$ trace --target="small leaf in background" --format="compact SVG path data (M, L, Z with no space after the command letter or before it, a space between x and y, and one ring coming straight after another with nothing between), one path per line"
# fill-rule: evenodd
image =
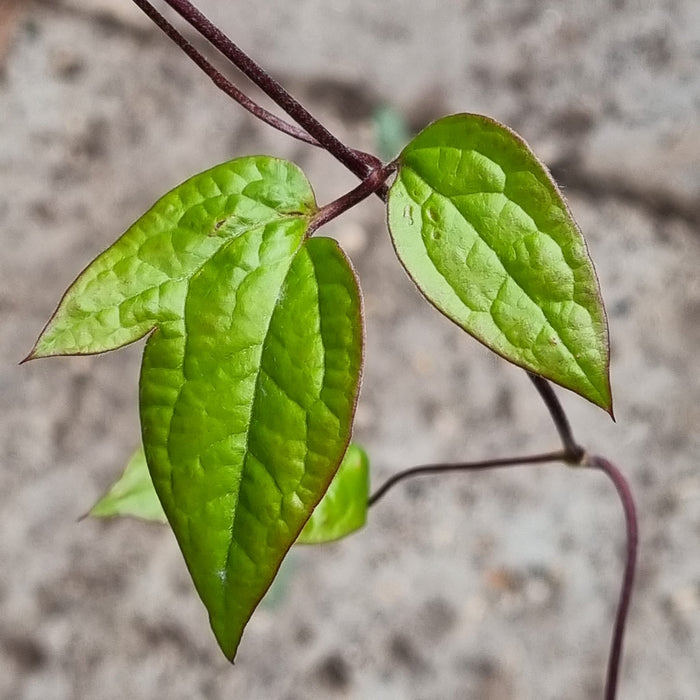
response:
M302 531L297 542L303 544L318 544L332 541L346 536L364 526L367 514L369 493L369 465L366 453L357 444L351 444L348 449L338 470L323 498L316 507L311 517Z
M390 105L384 105L377 108L373 115L373 119L376 138L377 150L379 158L385 161L389 161L395 158L405 146L410 138L409 130L401 113Z
M112 485L107 493L93 506L88 515L95 517L129 516L149 521L165 523L167 519L154 489L143 449L141 446L131 457L121 477Z
M562 196L548 172L521 138L497 121L479 115L461 114L443 118L424 129L401 153L398 175L390 190L388 205L389 226L397 254L410 276L429 301L453 321L505 359L572 390L612 413L609 379L609 356L607 323L595 272L582 236Z

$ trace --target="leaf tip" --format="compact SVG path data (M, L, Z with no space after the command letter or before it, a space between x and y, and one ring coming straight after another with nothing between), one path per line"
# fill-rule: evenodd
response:
M52 320L50 320L40 334L35 342L28 355L18 363L21 365L33 360L53 356L61 353L52 352L46 348L46 344L44 340L47 334L47 330Z

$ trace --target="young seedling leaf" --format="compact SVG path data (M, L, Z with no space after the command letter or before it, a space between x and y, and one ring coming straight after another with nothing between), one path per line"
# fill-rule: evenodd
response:
M366 521L369 493L369 465L367 456L364 450L356 444L351 444L348 449L338 470L328 489L296 541L302 544L318 544L340 539L363 527Z
M360 293L353 270L335 241L323 238L306 240L309 221L317 210L309 183L295 165L269 157L240 158L195 176L168 194L81 274L65 296L29 357L95 353L116 348L152 332L145 347L140 384L140 405L143 445L153 485L178 541L221 648L232 660L246 622L269 586L287 550L293 544L335 474L349 442L363 359L363 328Z
M129 460L124 471L120 477L89 511L88 516L100 517L128 516L149 521L165 523L167 519L157 496L148 468L143 448L139 447Z
M338 468L349 442L362 361L362 324L359 292L354 274L335 241L324 238L304 240L308 221L291 219L251 229L220 249L190 281L183 319L159 326L147 342L141 374L141 416L143 441L154 484L201 597L209 611L212 628L226 657L234 657L245 624L270 584L287 550L294 543Z
M496 121L479 115L461 114L444 118L427 127L402 151L397 177L390 190L388 205L389 226L397 254L410 276L429 301L462 328L509 361L572 390L612 413L607 322L596 276L584 240L562 196L547 170L518 135Z

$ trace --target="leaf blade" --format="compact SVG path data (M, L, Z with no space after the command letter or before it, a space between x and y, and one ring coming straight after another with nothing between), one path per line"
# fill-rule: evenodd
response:
M462 114L442 119L426 128L402 152L397 178L390 190L388 206L389 226L396 251L405 269L428 300L445 315L504 358L573 390L611 413L607 322L595 272L582 236L553 180L525 143L507 128L483 116Z
M350 434L362 362L362 326L359 288L348 262L333 240L319 238L303 243L308 220L279 222L245 233L220 250L192 280L183 326L154 332L146 345L141 382L141 411L144 444L154 482L221 647L229 659L234 657L244 626L270 584L284 556L325 491L344 454ZM228 329L213 342L212 328Z
M323 497L316 507L297 540L301 544L318 544L330 542L342 538L363 527L366 521L369 493L369 464L367 454L358 445L351 443L336 474Z
M225 242L251 227L289 215L311 215L315 210L314 194L303 173L292 163L267 156L255 156L236 159L216 166L187 180L162 197L111 246L93 261L78 277L67 291L26 359L62 355L94 354L114 349L138 340L159 324L181 318L189 279Z

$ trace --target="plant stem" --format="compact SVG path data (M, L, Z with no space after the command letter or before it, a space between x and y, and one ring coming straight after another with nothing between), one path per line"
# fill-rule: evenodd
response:
M567 456L565 461L570 464L580 464L585 454L584 449L576 442L569 422L565 412L552 387L548 381L542 377L529 372L527 372L528 375L544 402L556 427Z
M235 86L204 57L169 21L154 8L148 0L132 0L136 5L181 49L208 75L216 86L254 116L271 126L294 138L315 146L321 146L316 140L300 128L281 119L256 103Z
M416 466L397 473L389 478L370 496L368 503L370 507L378 502L392 487L405 480L420 475L431 475L451 472L470 471L481 471L495 468L559 462L565 462L568 456L565 450L526 456L522 456L463 463L446 463Z
M373 170L357 187L321 208L311 221L308 229L307 236L311 235L319 228L379 190L385 187L386 180L397 169L397 164L393 162Z
M626 551L626 563L614 626L608 662L604 700L615 700L617 689L626 620L629 609L634 580L637 556L638 542L638 525L634 498L627 480L619 469L606 458L595 456L588 456L584 462L585 466L603 471L613 482L620 498L624 510L626 525L627 540Z
M273 78L235 44L202 13L187 0L164 0L179 14L281 108L326 150L356 175L362 179L366 178L372 170L381 165L381 161L374 156L349 148L338 139L294 98Z

